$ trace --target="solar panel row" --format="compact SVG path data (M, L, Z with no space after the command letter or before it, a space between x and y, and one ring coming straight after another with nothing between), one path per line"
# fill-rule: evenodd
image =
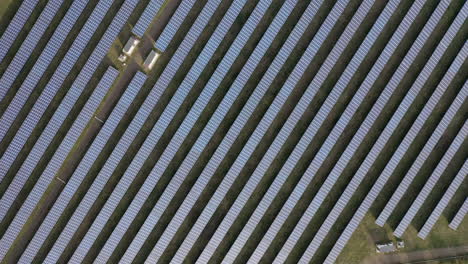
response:
M384 188L385 184L388 179L388 175L381 174L373 186L360 206L332 249L329 254L327 258L328 263L334 262L344 247L351 237L354 232L377 197L382 189ZM460 107L463 96L466 98L466 95L460 93L454 101L446 113L443 119L444 121L441 122L438 127L444 124L448 124L455 114ZM413 130L421 130L422 124L418 127L418 122L415 122L413 126L408 133L409 137L413 137L413 131L416 135L418 131ZM424 123L424 119L427 119L429 113L422 112L418 118L418 120L422 118L421 122ZM444 87L448 86L449 82L444 82L444 80L439 84ZM451 75L450 79L454 77ZM466 84L465 87L466 90Z
M96 6L92 13L71 46L63 59L39 97L34 104L25 120L24 120L0 160L0 166L5 169L0 171L0 181L4 177L10 168L41 118L49 106L52 100L68 75L100 24L112 4L112 1L100 1ZM29 89L26 87L35 87L47 69L49 61L37 61L33 69L23 83L21 89ZM0 211L0 219L3 219L4 214ZM25 178L29 174L24 174Z
M219 5L219 1L210 0L205 6L200 15L195 22L190 31L181 44L155 85L140 109L143 115L140 119L134 118L127 131L130 129L136 131L140 129L150 112L154 107L159 98L167 87L198 37ZM142 147L138 152L136 158L133 159L131 164L107 201L80 244L71 260L79 262L83 258L102 229L116 207L138 171L145 159L138 159L138 156L149 153L153 149L148 143L155 143L150 141L150 137L148 137ZM113 171L115 166L111 166L114 168L103 168L104 174L110 176L108 172ZM120 160L114 160L110 162L117 165ZM129 144L126 140L123 144ZM119 147L118 151L123 150Z
M381 226L385 223L404 194L414 178L420 169L442 135L446 128L446 126L442 126L438 129L432 134L431 138L423 149L418 156L416 160L413 164L396 190L390 199L387 203L385 207L378 217L376 223ZM448 31L446 35L448 37L453 38L461 26L468 16L468 4L465 4L464 6L453 22ZM449 122L451 118L444 122L444 123Z
M212 241L216 239L219 243L232 225L249 199L254 193L255 189L280 151L283 145L303 115L306 111L315 95L335 65L357 29L372 6L372 1L367 1L362 4L341 36L314 78L289 117L283 126L273 142L249 179L245 187L238 197L214 235ZM254 212L255 224L251 222L246 225L227 254L224 261L234 261L244 245L260 219L259 213L263 214L266 210L274 197L279 190L289 174L282 170L277 176L267 192L265 197L268 201L262 200L256 209L261 211ZM325 110L321 109L312 122L311 126L318 129L323 121L326 117L346 85L345 83L339 85L339 89L332 92L325 103ZM311 141L314 135L306 132L307 136L303 137L288 159L283 167L292 168L308 145L307 141ZM252 257L250 261L258 261L261 259L254 259Z
M61 125L65 120L83 90L100 63L106 54L112 43L136 5L137 1L126 1L118 12L114 19L111 23L71 87L55 113L33 148L25 162L22 165L17 175L22 176L26 176L30 175L35 166L47 148L49 144L56 134ZM27 218L21 217L18 215L29 215L32 211L53 178L54 174L43 173L36 184L15 218L11 225L11 232L14 233L20 232L16 230L22 226ZM61 80L53 79L49 84L56 87L61 85L58 81L62 81L65 76L61 75Z
M95 90L88 100L62 142L45 169L43 175L49 176L50 178L59 177L57 173L63 162L70 152L73 146L76 142L93 115L102 100L108 91L119 72L113 68L109 68L106 72ZM38 201L42 196L42 192L31 192L26 201L18 212L2 238L0 242L0 258L4 257L19 234L24 225L28 219L32 211L36 206ZM12 204L16 197L17 196L8 196L8 191L5 195L6 200L4 203Z
M285 163L260 203L238 237L231 249L236 251L235 255L238 254L255 228L262 218L266 211L309 144L333 107L367 53L380 32L383 22L380 20L376 21L375 26L346 69L329 95L307 130ZM327 76L340 56L351 37L358 28L372 5L372 0L362 4L350 22L334 48L314 79L309 86L312 87L320 87ZM300 114L292 114L279 133L269 150L267 151L268 155L264 157L253 174L263 175L270 165L289 135L305 109L306 104L300 109L302 102L307 96L304 96L298 104L294 112L299 108ZM251 257L249 261L260 261L267 248L268 244L264 242L274 237L279 230L270 230L266 235L266 237ZM313 175L304 174L302 181L310 181ZM393 13L386 9L384 17L388 17ZM393 5L393 10L397 6ZM268 163L263 164L264 160Z
M196 0L188 0L182 2L178 7L171 19L168 25L166 26L156 42L154 46L161 51L165 51L172 39L187 16L187 15L193 6Z
M41 14L35 23L25 40L21 44L21 45L13 59L10 63L2 76L0 80L0 100L3 99L30 56L36 46L42 38L45 32L53 18L63 2L63 0L50 0L44 8ZM4 137L0 136L0 140Z
M3 60L9 50L17 37L22 30L38 2L38 0L27 0L22 2L20 6L16 12L13 18L4 32L0 39L0 62L3 62ZM0 96L0 101L4 97Z
M468 213L468 198L466 198L464 203L462 205L453 219L449 225L449 227L455 230L457 229L463 220L464 218Z
M261 1L257 6L236 38L204 89L179 128L171 141L159 160L154 167L142 188L133 201L141 200L141 193L148 193L152 190L145 188L146 186L155 187L151 182L156 182L163 173L201 114L230 68L265 13L269 5L269 1ZM158 221L160 217L184 180L185 177L174 176L168 185L151 212L145 223L139 231L123 258L121 262L130 262L135 256ZM151 261L156 261L152 257ZM235 19L234 15L231 19Z
M137 72L108 118L84 156L70 178L60 195L31 241L22 256L20 262L25 263L32 262L37 253L50 234L52 230L59 220L71 200L76 193L81 184L110 138L122 118L142 86L146 79L146 75L140 72Z
M163 92L159 85L155 85L140 108L104 165L86 194L82 201L77 208L54 245L51 251L56 256L60 256L85 217L106 183L114 171L135 138L138 132L145 122L150 113L155 106L159 98ZM194 41L201 32L200 30L191 30L188 34L188 40L184 41L179 48L178 52L183 54L177 56L170 61L168 66L163 74L175 74L173 70L178 68L187 54L194 42ZM53 261L52 256L49 260Z
M159 11L165 1L163 0L152 0L146 5L145 9L139 19L135 25L132 30L133 33L141 38L142 38L145 32L150 25L154 17Z
M468 173L468 160L466 160L464 164L456 176L453 180L433 211L419 232L418 235L420 238L425 239L433 227L452 198L455 194L461 184L466 177Z
M403 218L398 225L394 232L395 236L401 237L411 223L417 213L420 209L434 187L437 183L454 156L461 146L467 137L468 133L468 121L465 121L465 123L452 143L448 149L427 181L425 182L424 186L408 210Z
M183 244L188 243L194 244L203 229L208 223L214 212L224 198L247 161L250 157L263 136L285 103L288 97L306 70L308 66L338 19L342 13L348 1L340 1L339 0L317 33L305 52L270 106L248 141L226 175L200 216L192 229L185 239ZM236 126L236 120L232 127L244 128L242 126ZM228 132L227 138L236 138L230 136L230 132ZM191 248L190 244L187 248Z
M234 129L229 133L234 134L223 141L215 154L216 158L211 160L204 172L202 173L165 230L147 260L158 259L167 247L185 218L209 181L214 172L240 131L245 123L254 112L256 107L286 60L316 13L322 2L312 2L306 10L270 66L240 114L239 119L231 129ZM219 126L225 116L249 78L256 68L268 47L271 40L266 36L270 36L267 31L257 47L261 47L257 54L256 49L236 78L228 92L225 96L192 148L179 168L174 177L185 177L190 171ZM173 261L183 261L183 256L179 258L180 255L176 255Z
M431 17L414 43L398 68L392 77L370 112L333 169L330 175L317 193L316 197L326 197L344 170L357 149L381 112L403 77L421 50L426 41L442 15L445 6L440 5L438 10ZM412 103L429 76L423 73L418 78L405 97L387 125L381 136L374 145L346 188L320 228L317 232L301 259L303 263L310 261L351 198L359 185L376 159ZM316 206L320 206L321 203L314 203L315 199L306 211L296 227L302 226L300 234L303 232L317 210ZM433 65L434 61L430 61L428 65ZM322 201L325 198L318 198ZM438 57L433 60L437 61Z
M138 172L156 144L159 140L185 99L191 89L216 51L244 5L245 0L234 2L227 12L190 70L182 83L179 87L159 119L154 126L147 138L151 143L144 143L148 148L148 152L139 151L134 160L142 161L137 163L132 162L127 170L130 174L125 173L123 177L135 177ZM133 200L126 212L120 220L115 230L107 241L97 258L97 261L105 262L111 255L121 238L132 222L157 183L160 177L163 173L176 153L180 145L172 149L168 146L148 176ZM179 144L183 143L183 136L178 132L174 135L173 140ZM221 67L227 69L231 68L229 64L222 63ZM205 88L199 98L204 98L207 102L205 92ZM189 113L188 119L195 121L197 117L191 117ZM184 128L184 123L179 127L185 130L184 133L190 132ZM213 86L209 85L214 93L217 86ZM244 38L243 32L241 32L238 38ZM224 56L229 56L229 53Z
M34 47L41 38L43 33L48 26L48 24L53 17L60 5L51 1L48 4L25 41L17 53L15 57L0 80L0 86L9 89L27 61L34 49ZM82 0L78 1L74 1L63 18L49 41L39 57L31 71L34 74L41 72L38 66L47 67L55 56L83 10L87 4L89 0ZM27 84L21 86L10 103L0 119L0 142L2 140L24 106L29 97L34 90L35 86ZM46 24L41 20L49 19ZM38 30L43 32L38 34ZM39 29L35 29L36 25ZM53 4L53 7L48 6Z

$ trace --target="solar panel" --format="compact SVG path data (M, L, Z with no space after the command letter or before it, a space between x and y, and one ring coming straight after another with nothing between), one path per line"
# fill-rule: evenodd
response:
M0 171L0 181L4 177L10 168L40 119L47 109L52 100L62 85L66 77L69 73L83 51L102 20L112 4L112 1L100 1L96 6L92 13L76 38L70 48L41 94L34 104L28 115L21 125L19 129L0 160L0 167L6 168ZM53 57L48 57L46 61L38 60L32 70L24 81L20 90L29 89L36 86L48 67ZM0 212L0 220L4 217L4 212Z
M211 0L206 5L192 27L189 33L181 44L155 85L140 109L142 117L138 117L139 120L135 117L127 130L132 130L129 134L140 129L147 117L170 82L187 55L193 45L215 11L220 2ZM117 204L106 203L104 208L93 223L72 258L74 262L82 259L93 243L99 232L104 227L106 220L111 216L106 212L107 208L115 208ZM119 153L112 155L109 159L112 163L107 167L105 165L102 177L109 177L113 171L128 147L126 148L118 148ZM127 189L127 187L131 182L120 181L107 201L119 201L124 194L123 190ZM145 160L133 159L135 163L125 171L127 175L134 177L138 170L134 171L133 168L140 166ZM139 152L148 153L152 150L151 146L154 142L150 145L147 138ZM128 135L133 139L128 142L132 142L135 135ZM130 144L126 141L121 143L124 144Z
M151 182L155 182L154 178L159 178L167 167L188 134L210 100L216 89L219 85L251 35L269 6L269 2L262 1L257 6L236 38L216 70L206 87L202 92L189 113L164 152L148 178L147 181ZM122 259L125 262L131 262L158 221L160 217L184 180L184 175L173 177L145 222ZM283 14L285 11L280 11L283 21L288 17ZM139 192L134 200L141 200ZM268 46L263 43L261 44L265 51ZM269 38L271 43L273 37L269 35L265 36ZM286 9L292 10L293 4ZM152 261L157 259L150 256ZM148 193L152 190L146 190Z
M285 103L288 97L304 73L307 67L310 63L345 8L347 1L339 1L330 13L299 61L265 114L239 155L219 186L200 216L194 226L186 237L175 258L178 262L182 259L177 257L180 254L185 254L181 250L187 251L195 242L203 229L208 223L214 212L225 196L249 158L275 118ZM232 126L238 129L236 132L241 130L244 125L239 125L239 116ZM225 138L235 138L230 135L231 130ZM223 147L223 143L218 147L219 148ZM223 160L223 156L219 159Z
M118 71L113 68L109 68L104 75L102 79L88 100L65 137L49 162L40 178L47 177L52 178L57 175L58 171L90 120L94 112L95 112L114 81L118 74ZM27 199L18 212L2 238L0 244L0 258L4 257L13 243L35 207L42 196L43 192L35 191L39 185L35 185L33 189L30 193ZM8 190L2 198L2 207L6 205L11 205L16 197L11 195L10 196ZM47 188L48 184L44 186L40 186L45 190ZM3 197L4 197L8 200L4 201ZM4 211L8 211L7 207Z
M390 215L393 211L404 194L419 170L429 155L432 151L444 132L451 118L446 121L439 127L435 131L432 135L430 139L426 144L409 170L390 199L387 203L385 207L378 217L376 221L377 224L382 226L387 220ZM453 39L456 33L463 23L463 22L468 16L468 12L461 12L454 21L446 34L447 38ZM468 4L465 4L463 10L468 10ZM440 56L443 54L437 54ZM455 112L452 113L454 116Z
M214 248L218 246L211 242L220 243L238 216L260 182L299 120L306 111L316 93L321 86L336 63L357 29L372 5L370 2L365 2L358 10L353 18L322 65L302 97L299 101L266 153L251 176L242 191L225 217L222 223L218 227L210 242L206 248ZM226 262L233 262L242 249L251 233L257 225L250 222L246 225L231 247L224 260ZM273 198L279 190L281 184L286 180L287 176L284 170L277 176L264 197L269 202L263 201L258 205L254 214L255 222L259 221L258 215L260 210L264 213ZM346 85L345 83L340 83L338 90L334 90L325 104L325 107L315 116L319 119L313 121L313 126L318 129L321 125L316 122L323 122ZM304 151L309 144L304 141L310 141L314 135L309 134L298 143L297 147L290 156L284 167L288 167L298 160L303 155L298 152ZM349 65L358 66L354 61ZM249 261L258 261L252 259Z
M342 234L337 241L327 257L328 263L333 263L336 259L344 247L351 237L353 233L357 228L371 206L381 191L384 187L386 183L387 179L382 176L384 174L381 174L373 186L347 226ZM453 116L449 116L453 113L461 106L460 99L463 95L466 99L466 94L460 93L459 94L450 107L445 116L444 119L451 120ZM465 84L464 90L466 91L467 85ZM408 131L408 136L410 133ZM412 124L416 124L416 122ZM441 122L439 125L443 123Z
M148 136L146 140L153 143L143 143L149 147L147 152L139 151L127 170L131 172L135 172L139 171L141 167L164 132L177 111L190 91L228 32L245 3L245 1L236 1L230 7L193 65L182 83L179 87L159 119ZM99 262L106 262L109 258L117 245L143 205L172 159L175 155L180 145L189 131L185 126L185 121L174 136L171 142L162 155L132 201L130 205L114 230L119 232L113 232L102 249L96 260ZM217 84L209 83L199 96L199 99L204 101L205 106L209 100L208 92L213 94L222 79L222 76L215 76ZM232 49L225 56L229 61L223 60L218 67L226 74L230 66L237 56L232 56ZM197 118L190 113L187 117L188 122L194 124ZM129 174L125 173L123 177L124 181L126 177L134 178L136 173ZM242 32L238 35L241 40L242 38L244 45L247 40L243 39L246 33ZM234 52L239 53L242 46L236 43L236 47ZM202 105L196 114L199 115L204 108ZM194 106L197 107L200 103L198 99ZM178 147L171 148L176 141ZM123 262L132 262L129 258ZM116 200L114 204L118 204L119 200ZM163 194L160 199L165 199ZM254 27L250 29L253 31Z
M429 178L426 182L416 198L397 227L394 232L395 236L401 237L425 201L447 167L455 154L458 151L465 140L468 134L468 121L465 121L465 123L452 143Z
M153 19L153 18L159 11L165 1L163 0L152 0L146 5L145 9L139 19L135 25L132 30L132 32L141 38L142 38L146 30L150 25Z
M219 148L206 167L206 170L202 173L186 198L157 243L148 259L152 259L161 255L157 252L163 252L166 248L208 182L222 159L220 156L224 156L238 133L243 126L239 122L246 122L271 84L295 46L316 13L322 2L313 2L308 7L296 25L283 46L268 69L241 112L236 126L231 127L236 130L231 132L232 136L220 144L224 147ZM198 139L177 172L175 177L180 177L187 174L194 165L200 154L208 143L235 100L251 75L262 58L261 53L257 56L251 55L240 73L236 78L228 92L224 97ZM188 253L189 248L185 249Z
M388 101L393 92L418 54L442 15L444 10L449 5L440 5L429 20L405 57L381 95L345 151L320 189L312 202L297 225L290 237L298 237L305 229L317 210L316 206L320 206L323 201L328 194L351 159L357 149ZM424 70L413 85L388 123L384 131L373 147L334 207L316 234L311 243L302 257L301 261L310 261L316 251L321 244L348 202L374 162L390 137L409 108L429 76ZM428 66L435 66L434 62L440 58L435 57L426 66L426 71ZM297 235L296 230L301 230Z
M102 59L106 56L107 52L117 36L126 21L132 12L138 1L136 0L129 0L124 2L114 19L109 26L74 82L63 100L39 138L29 155L19 170L18 175L29 175L47 148L49 144L68 115L80 95L100 63ZM19 232L18 228L27 220L19 215L25 214L29 215L32 211L49 184L52 180L54 175L43 174L39 179L11 225L12 230L11 232L15 233ZM53 79L48 83L55 86L60 86L61 82L59 83L57 79Z
M23 27L29 18L31 14L38 2L38 0L27 0L22 2L20 6L16 12L13 18L4 32L0 39L0 47L2 47L0 50L0 62L3 62L3 60L10 48L13 43L21 31L22 31Z
M271 203L300 157L305 150L336 102L352 76L374 42L379 32L375 33L376 29L380 30L382 22L378 20L371 33L350 63L346 70L310 125L309 128L292 153L270 187L262 200L230 249L226 257L232 260L238 255ZM372 5L370 2L365 2L358 10L355 17L350 22L325 62L322 66L303 97L296 107L270 147L267 151L268 155L264 156L249 180L246 186L254 186L259 183L260 177L264 175L285 142L292 130L311 100L311 96L306 95L314 92L312 87L320 87L352 36L366 15ZM250 261L259 261L263 253L257 250L255 254L251 256ZM228 227L221 225L217 230L228 230ZM232 219L236 217L229 214L224 219ZM256 182L252 182L256 177ZM237 215L240 211L238 208ZM239 197L243 197L242 193Z
M189 12L193 6L196 0L186 0L181 3L178 7L168 24L164 29L155 44L155 48L161 51L165 51L173 37L176 33Z
M68 181L64 189L49 212L21 257L20 263L31 263L41 247L49 235L76 192L82 182L111 136L114 132L117 126L142 86L146 79L146 75L141 72L137 72L130 83L128 87L117 103L113 110L84 156Z
M455 230L457 229L463 220L463 219L468 213L468 198L466 198L465 201L449 225L449 227Z
M21 46L16 53L16 54L11 62L8 66L0 80L0 100L4 98L17 76L20 72L39 41L42 39L42 36L48 27L53 18L63 2L63 0L50 0L45 7L26 38L21 44ZM0 137L1 140L4 137Z
M433 211L419 232L418 235L420 238L425 239L433 227L452 198L455 194L459 187L462 183L468 173L468 160L466 160L464 164L456 176L453 180Z
M0 89L9 89L26 63L34 48L42 37L42 35L49 25L50 22L59 8L62 1L50 1L47 5L26 39L23 43L13 60L8 67L0 80ZM38 70L38 66L41 65L47 67L55 56L65 39L88 2L88 0L81 0L79 1L74 1L63 18L49 41L39 57L31 71L34 75ZM0 141L2 140L28 99L36 86L30 85L22 85L11 101L0 119Z

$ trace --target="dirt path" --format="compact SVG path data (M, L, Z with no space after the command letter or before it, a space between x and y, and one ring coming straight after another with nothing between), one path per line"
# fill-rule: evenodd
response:
M408 263L430 263L437 260L445 260L459 258L464 256L468 256L468 245L463 246L450 248L441 248L428 250L424 250L405 253L392 254L386 255L382 255L370 257L364 260L364 264L385 264Z

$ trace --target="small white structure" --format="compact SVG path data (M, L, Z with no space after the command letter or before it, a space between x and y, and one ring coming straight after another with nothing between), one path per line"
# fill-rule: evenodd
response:
M397 248L400 249L405 247L405 244L403 240L397 240Z
M140 42L141 41L137 38L133 36L127 41L127 42L122 51L125 55L129 56L133 53L137 46Z
M380 244L376 244L376 252L379 253L388 253L395 252L397 249L393 243L394 242L388 242L390 243Z
M161 53L157 51L152 50L144 62L144 68L148 70L148 71L152 69L158 58L160 57Z
M126 61L128 57L124 54L120 54L118 58L119 61L123 63L125 63L125 61Z

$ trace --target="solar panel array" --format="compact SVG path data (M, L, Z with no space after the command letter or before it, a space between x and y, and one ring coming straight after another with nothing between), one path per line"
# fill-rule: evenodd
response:
M37 74L40 70L37 68L41 66L46 68L56 54L75 23L88 2L89 1L74 1L63 18L33 67L32 72ZM31 36L35 36L34 43L25 41L10 65L5 72L0 80L0 87L11 87L11 86L25 64L29 56L34 49L33 45L37 44L41 37L35 29L36 25L43 31L47 28L47 24L41 22L41 18L43 14L47 14L47 19L51 20L58 8L58 3L49 2L44 12L43 12L30 33ZM35 87L29 84L22 85L15 95L0 119L0 141L2 140L28 99Z
M0 62L2 62L14 42L26 23L37 4L40 0L32 0L28 1L23 1L12 19L6 29L3 33L0 39ZM3 98L3 96L0 97Z
M20 72L28 59L32 53L37 44L40 40L63 2L63 0L53 0L48 2L26 38L22 43L20 47L0 80L0 100L4 98L5 95Z
M228 1L210 0L200 3L190 0L123 0L119 2L101 0L89 7L89 0L52 0L37 8L38 0L27 0L6 10L15 13L0 37L0 117L0 261L11 263L102 262L137 263L172 262L208 262L341 263L339 257L379 196L386 202L375 222L382 227L391 216L400 220L393 234L404 239L413 235L405 233L423 209L428 215L418 233L419 238L426 239L446 210L458 210L448 226L455 230L461 225L468 208L464 186L468 168L465 146L468 133L466 117L468 89L465 77L468 49L466 38L467 3L445 0L434 2L419 0L406 3L400 0L379 1L371 0L306 1L288 0ZM153 47L162 53L153 76L148 76L139 59L131 56L123 64L117 60L120 38L134 34L141 42L134 54L147 54ZM434 155L439 157L429 175L421 175ZM400 178L394 176L402 166L409 167ZM372 169L387 156L380 172ZM396 183L383 192L391 178ZM186 18L196 14L196 19L188 24ZM128 24L131 16L137 18L135 25ZM36 57L33 53L39 46L44 47ZM443 143L450 147L438 148Z
M451 228L454 230L457 230L464 218L468 213L468 198L465 198L465 200L461 207L459 209L455 216L450 223L449 226Z

